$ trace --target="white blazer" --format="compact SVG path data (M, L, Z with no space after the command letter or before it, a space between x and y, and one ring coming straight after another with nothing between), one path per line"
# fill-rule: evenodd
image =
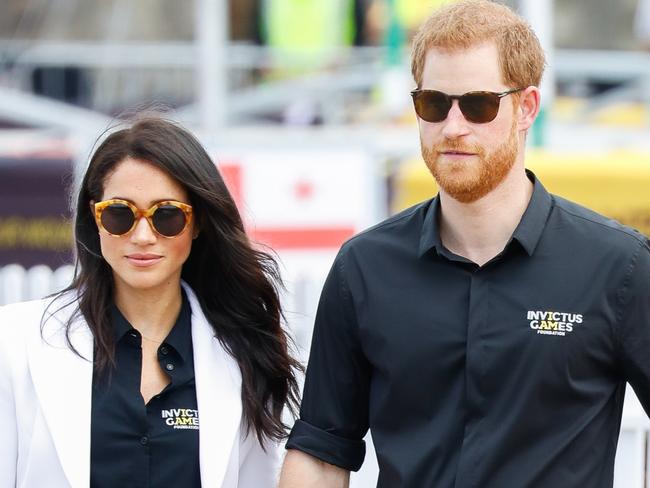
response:
M70 338L75 347L87 360L76 356L67 345L63 326L76 306L68 306L46 319L41 336L41 318L49 300L39 300L0 307L0 488L82 488L90 485L90 437L93 337L83 318L76 319L71 329ZM201 481L204 488L270 488L276 486L280 459L279 446L269 442L265 453L253 432L245 437L242 431L241 377L237 364L216 339L192 290L184 284L192 311L192 333L197 401L200 414L199 440ZM58 303L67 303L72 295L66 295L67 300L54 303L48 312L56 311Z

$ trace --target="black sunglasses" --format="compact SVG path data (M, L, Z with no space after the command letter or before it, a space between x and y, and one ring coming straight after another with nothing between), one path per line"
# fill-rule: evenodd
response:
M495 119L498 113L501 98L513 93L523 90L523 88L516 88L499 93L487 91L476 91L468 92L462 95L451 95L435 90L415 90L411 92L416 113L421 119L430 122L440 122L445 120L452 106L453 100L458 100L460 110L468 121L476 123L486 123Z

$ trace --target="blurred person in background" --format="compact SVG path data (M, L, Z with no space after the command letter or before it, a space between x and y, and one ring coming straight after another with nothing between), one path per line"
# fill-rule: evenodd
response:
M350 471L358 470L365 457L364 437L370 428L379 466L378 488L515 487L611 488L626 382L631 383L647 412L650 408L650 242L636 231L547 192L533 173L525 169L525 140L540 108L540 84L545 62L541 45L529 25L508 7L484 0L463 0L435 11L414 38L412 72L418 88L412 92L424 159L440 189L438 196L400 213L344 243L324 285L316 320L300 415L290 434L280 488L347 487Z
M355 0L261 0L262 35L264 42L274 49L285 51L286 55L300 55L305 68L324 65L331 61L333 51L353 44L355 37Z
M356 18L356 0L262 0L261 7L262 39L272 49L271 54L279 66L266 73L268 79L276 80L293 76L306 76L335 65L341 61L342 49L354 44L357 33ZM296 92L294 101L289 105L281 116L283 122L292 125L314 125L322 123L322 107L312 94Z
M402 37L406 41L410 41L423 19L427 17L436 9L446 4L452 3L457 0L367 0L364 31L367 44L381 44L387 42L386 37L390 22L394 20L399 28L403 33Z
M247 238L237 208L212 160L196 139L180 126L158 118L142 118L128 128L110 134L93 154L78 195L75 215L76 273L72 285L52 298L0 307L0 417L3 423L0 444L0 488L118 487L122 486L255 488L276 486L279 466L278 440L284 436L283 408L297 404L296 362L289 354L278 293L279 274L273 257L254 248Z
M650 51L650 0L638 0L637 8L635 18L635 30L636 36L640 43L642 49Z
M421 23L422 19L426 18L434 11L444 5L452 3L457 0L393 0L395 3L395 8L398 19L402 27L407 33L406 38L410 40L417 30Z

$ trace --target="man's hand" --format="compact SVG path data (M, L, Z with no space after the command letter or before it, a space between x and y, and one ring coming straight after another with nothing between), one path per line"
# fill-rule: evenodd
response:
M349 471L322 461L301 451L293 449L289 449L285 458L280 479L279 488L349 488Z

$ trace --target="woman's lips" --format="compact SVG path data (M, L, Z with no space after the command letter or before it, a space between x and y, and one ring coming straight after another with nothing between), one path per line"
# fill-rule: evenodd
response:
M125 256L129 263L137 267L146 267L151 266L157 263L163 259L163 257L159 255L151 254L133 254Z

